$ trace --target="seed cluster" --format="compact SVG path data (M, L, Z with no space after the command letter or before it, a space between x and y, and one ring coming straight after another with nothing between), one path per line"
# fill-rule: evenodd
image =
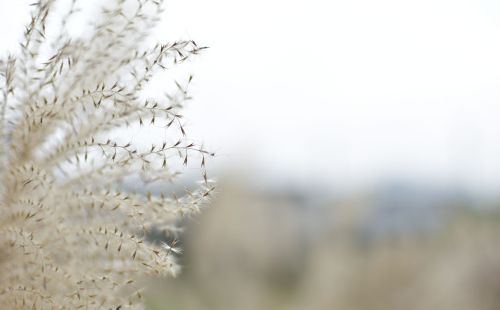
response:
M61 25L54 25L57 0L41 0L33 4L33 11L18 52L0 60L0 304L7 309L108 309L143 308L143 276L174 275L180 270L174 259L181 251L173 244L149 242L147 238L152 229L173 237L180 231L176 224L180 218L196 213L209 199L215 188L205 172L206 159L215 155L187 138L181 113L184 102L191 99L188 92L192 76L184 83L172 82L174 91L161 98L143 99L144 88L155 74L184 62L205 49L191 40L186 40L160 44L144 49L145 39L158 22L163 11L162 0L115 0L103 7L98 20L80 37L73 37L64 30L80 11L78 0L70 0L66 14L60 15ZM176 180L180 172L175 170L176 164L195 167L200 172L201 186L173 194L165 184ZM165 137L146 147L131 140L123 142L119 132L134 126L144 131L148 127L164 128ZM127 190L119 185L131 179L157 184L163 191L141 193Z

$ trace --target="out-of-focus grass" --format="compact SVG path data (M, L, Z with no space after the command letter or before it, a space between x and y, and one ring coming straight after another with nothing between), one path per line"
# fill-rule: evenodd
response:
M198 218L185 242L184 272L179 279L157 283L156 289L150 297L149 309L316 309L369 310L414 309L478 309L491 310L500 308L500 213L496 211L475 211L471 208L453 208L439 228L426 231L401 233L371 238L364 228L372 213L361 201L355 201L323 210L323 214L314 220L308 220L302 210L293 207L294 201L273 197L255 195L233 186L224 189L209 211ZM315 221L326 223L323 227L314 227ZM309 221L309 226L303 224Z

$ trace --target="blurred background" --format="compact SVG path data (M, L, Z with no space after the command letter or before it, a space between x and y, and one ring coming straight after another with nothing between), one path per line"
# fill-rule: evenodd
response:
M420 0L289 1L167 0L164 20L153 36L155 40L192 39L211 48L195 60L152 81L151 92L160 91L165 80L195 76L191 89L194 99L185 110L188 134L218 155L208 163L209 176L218 181L217 195L210 206L200 216L186 220L186 233L181 236L183 273L178 279L158 280L149 298L152 309L500 309L500 36L500 2L491 0ZM1 50L14 49L21 35L8 29L20 29L29 14L29 1L0 0ZM197 171L186 171L180 187L196 183ZM103 2L88 0L85 8Z

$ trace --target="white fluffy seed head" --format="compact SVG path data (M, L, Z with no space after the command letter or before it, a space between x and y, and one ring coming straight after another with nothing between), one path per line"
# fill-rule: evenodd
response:
M176 41L144 47L144 36L156 25L163 10L161 0L117 0L102 9L100 16L82 37L74 38L64 31L65 25L77 17L83 1L71 0L65 14L55 9L62 0L41 0L33 4L33 15L26 28L19 52L0 61L0 212L0 303L6 308L60 309L95 308L142 308L142 287L138 279L145 276L177 275L180 269L175 260L182 251L173 245L148 242L150 231L160 229L168 238L174 238L180 231L176 224L179 218L198 212L211 196L215 187L206 177L205 160L214 155L187 139L181 114L183 102L190 99L188 89L191 76L185 83L173 82L176 90L161 98L142 100L143 90L155 73L186 61L205 49L191 40ZM203 182L193 189L182 193L170 193L165 185L174 180L178 174L171 166L197 165ZM140 128L159 127L166 129L166 136L146 147L129 140L125 141L117 132L131 126ZM134 193L122 185L135 179L161 189L150 193Z

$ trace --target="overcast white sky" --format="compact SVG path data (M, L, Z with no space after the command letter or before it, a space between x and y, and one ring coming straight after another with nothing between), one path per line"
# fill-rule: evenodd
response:
M190 38L211 48L188 69L195 73L194 100L187 112L192 135L220 153L216 164L238 166L271 178L286 178L304 183L318 178L336 185L367 184L392 177L449 183L463 183L473 188L500 188L500 2L492 0L378 0L327 1L263 0L244 1L226 0L168 0L165 21L157 33L167 40ZM22 28L26 1L0 0L1 48L15 43Z

